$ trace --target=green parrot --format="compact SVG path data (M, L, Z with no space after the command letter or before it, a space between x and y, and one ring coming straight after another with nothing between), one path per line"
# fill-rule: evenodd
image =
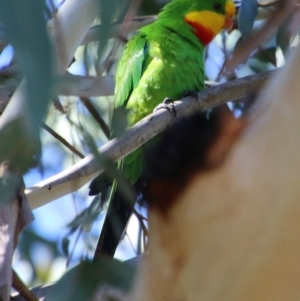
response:
M137 33L127 44L117 68L115 94L115 108L124 106L129 110L128 121L129 127L151 113L165 98L180 99L185 92L200 91L204 89L204 49L221 30L232 28L232 19L235 14L235 6L232 0L173 0L162 9L155 22L140 29ZM103 253L113 256L124 231L133 209L134 203L127 203L116 188L110 202L96 251L96 254ZM143 170L143 161L142 150L145 146L141 147L124 158L122 164L122 171L124 176L132 185L136 184ZM89 194L94 195L100 193L103 187L100 176L92 181ZM113 187L117 188L116 182Z

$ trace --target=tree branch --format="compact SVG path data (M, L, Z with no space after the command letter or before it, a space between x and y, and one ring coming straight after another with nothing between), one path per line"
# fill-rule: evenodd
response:
M112 76L91 77L87 76L81 76L69 74L65 74L60 77L57 82L57 85L53 87L54 92L59 95L70 96L88 97L105 96L110 96L114 94L114 77ZM19 84L18 80L12 79L0 86L0 116L8 104L12 96L16 90ZM2 75L1 71L0 75Z
M102 170L95 161L94 156L91 154L86 157L71 167L58 174L43 181L26 190L27 197L32 208L37 208L67 194L76 191L98 174ZM188 97L175 102L177 117L185 116L197 111L204 111L208 109L227 102L237 100L249 93L253 93L257 92L263 87L270 76L275 71L270 71L250 76L249 76L226 83L212 88L198 94L198 100L192 97ZM107 143L98 150L100 154L114 161L118 160L146 142L169 126L173 120L173 116L168 112L164 110L160 110L145 118L125 132L121 138L112 140Z
M60 72L65 72L77 48L81 43L88 30L98 13L97 4L97 0L88 0L83 2L79 0L74 0L70 1L66 1L59 10L56 16L48 25L49 31L52 32L53 39L55 44L58 56L58 69Z

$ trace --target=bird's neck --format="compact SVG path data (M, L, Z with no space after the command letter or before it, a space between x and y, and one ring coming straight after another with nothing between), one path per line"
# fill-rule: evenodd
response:
M176 6L176 12L172 8L171 3L162 10L158 16L157 22L158 21L162 23L168 24L168 28L172 26L173 30L181 34L184 32L188 39L192 39L191 36L195 38L204 46L208 45L212 40L215 36L213 32L207 28L203 26L198 22L194 22L193 20L187 20Z
M164 27L170 29L174 32L183 37L187 40L189 40L199 48L203 49L203 48L206 44L201 41L195 33L194 29L185 21L183 16L178 14L174 14L168 10L163 10L158 16L157 20L153 23L154 27Z
M199 23L197 22L186 20L186 23L190 25L191 27L191 29L201 43L205 46L209 44L213 39L214 38L214 34L213 31L212 31L207 28L206 28Z

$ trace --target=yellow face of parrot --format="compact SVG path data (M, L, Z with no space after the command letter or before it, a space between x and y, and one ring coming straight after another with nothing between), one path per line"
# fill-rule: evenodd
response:
M223 29L231 29L233 24L232 20L235 14L235 6L232 0L227 0L224 5L222 2L217 2L213 3L213 10L194 11L188 12L185 16L185 20L194 30L195 34L202 43L206 45Z

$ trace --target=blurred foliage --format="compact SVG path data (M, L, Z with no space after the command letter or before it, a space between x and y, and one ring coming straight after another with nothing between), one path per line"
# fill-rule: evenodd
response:
M46 299L46 301L60 301L70 300L83 301L90 300L94 295L101 285L109 285L117 288L125 292L129 291L132 285L135 273L135 269L131 264L115 260L113 259L103 258L93 263L84 261L69 271L56 283Z
M0 2L1 7L0 16L4 26L6 36L8 41L14 48L16 58L18 61L18 67L21 73L26 79L24 83L24 93L25 101L22 108L19 106L15 108L15 112L10 112L10 116L7 117L8 121L3 125L0 134L0 139L2 143L0 150L0 161L6 159L11 160L10 164L15 165L21 172L25 171L33 164L32 157L39 155L40 150L39 133L39 124L46 114L50 97L50 92L53 76L53 58L52 51L48 35L46 29L46 21L44 17L44 2L37 0L26 0L21 2L13 1L1 1Z
M239 29L242 35L243 39L247 39L251 36L252 30L258 11L258 4L256 0L249 0L247 1L242 1L241 4L238 19Z
M31 226L22 234L18 244L18 251L20 254L21 260L29 263L32 271L31 278L27 280L31 286L37 283L47 281L49 276L49 271L45 270L41 270L38 264L40 262L35 259L36 252L33 252L33 248L36 247L41 250L40 246L43 246L48 249L50 255L53 259L62 255L60 250L59 250L57 242L46 238L37 233ZM46 264L47 259L44 257L44 261Z
M81 153L86 155L94 151L108 140L103 126L91 114L86 104L77 96L52 95L53 99L59 100L60 110L52 104L48 107L51 93L53 57L51 47L46 30L46 21L51 18L60 4L56 2L36 0L10 1L0 0L1 7L0 40L0 52L4 53L5 47L10 43L14 49L13 58L0 66L0 113L1 111L1 101L11 96L22 76L27 79L27 111L33 138L40 132L42 150L41 167L33 169L27 175L35 179L46 178L77 162L79 158L59 140L43 130L41 132L38 125L45 116L45 123ZM263 26L281 2L269 0L267 5L261 1L249 0L237 1L239 12L234 29L230 34L221 33L207 49L205 58L207 79L216 83L276 68L284 63L285 57L295 44L298 36L296 18L299 14L297 9L277 27L272 37L257 49L253 49L248 60L239 65L229 74L222 72L225 61L239 52L243 44L256 36L258 32L264 30ZM73 255L76 261L91 256L91 251L94 247L99 233L99 228L104 216L101 197L88 198L86 187L70 197L68 203L57 204L58 208L69 206L65 212L70 211L64 215L66 228L56 229L56 216L50 216L59 241L54 241L38 233L35 227L31 227L24 232L18 248L23 260L27 261L34 269L38 270L36 254L32 249L34 245L43 244L51 251L53 258L65 255L69 257ZM100 76L113 75L126 40L135 33L131 31L122 37L112 37L110 23L121 23L131 3L136 2L116 0L99 0L101 4L100 18L94 24L102 24L99 40L79 47L74 55L75 59L67 71L84 76ZM120 265L114 261L109 263L105 260L98 265L83 263L63 277L48 300L59 300L66 296L57 292L64 292L66 287L76 288L69 296L77 296L89 293L95 288L96 280L111 281L117 280L117 285L129 285L133 271L122 267L118 276L114 274ZM88 98L91 106L117 137L126 129L126 111L119 110L113 117L113 96L94 96ZM136 12L140 15L156 14L167 1L144 0ZM138 239L132 238L133 246L127 245L127 249L138 253L144 250L144 234L140 227L132 236L138 236ZM7 139L23 133L17 126ZM0 154L7 150L4 146L7 140L1 140ZM38 273L34 273L30 283L40 280ZM115 171L115 164L107 164L113 175ZM32 139L22 140L27 146L33 143ZM81 278L74 283L78 270ZM137 207L137 211L144 214L145 210ZM47 205L43 216L47 216ZM99 165L104 163L99 158ZM242 102L236 106L243 107ZM35 147L35 155L39 154ZM88 291L80 291L81 287ZM4 54L0 59L5 60ZM82 240L77 239L81 234ZM105 275L100 272L105 271Z

